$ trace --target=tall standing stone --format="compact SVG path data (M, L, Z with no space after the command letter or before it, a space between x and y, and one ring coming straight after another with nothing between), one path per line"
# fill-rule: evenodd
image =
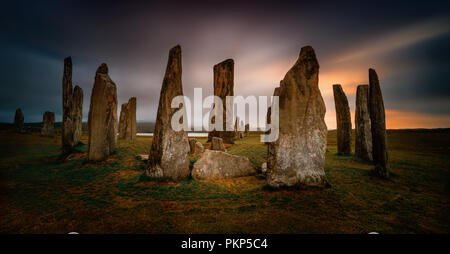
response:
M337 128L337 142L338 154L351 154L351 131L352 131L350 110L347 98L340 84L334 84L333 87L334 98L336 114Z
M20 133L24 132L24 116L21 109L19 108L17 109L16 110L14 120L14 127L16 132Z
M80 140L82 132L82 117L83 95L83 91L78 85L72 90L72 62L71 57L64 58L64 69L62 85L63 87L63 99L62 134L62 150L63 154L67 154L73 151L73 146L77 144Z
M119 138L129 140L135 140L136 138L136 99L135 97L131 97L127 103L122 104L119 123Z
M116 85L110 78L108 74L108 69L107 65L103 63L97 70L94 85L92 89L91 99L88 120L89 137L88 152L88 156L89 160L97 161L106 159L115 149L117 128L117 90Z
M178 45L170 50L169 55L168 62L161 90L155 128L153 138L153 140L149 155L149 159L146 172L149 177L160 178L169 178L176 180L190 176L188 155L190 150L188 138L186 131L176 131L171 128L171 118L174 113L182 109L171 108L172 99L178 96L183 96L182 83L182 68L181 47Z
M43 116L43 125L41 131L41 135L46 136L52 136L55 134L55 130L54 126L55 118L54 112L52 112L46 111Z
M71 57L64 58L64 69L62 85L63 87L63 99L62 106L63 104L62 117L62 151L64 155L71 152L74 145L73 139L73 135L74 131L73 129L74 125L72 117L72 107L73 97L72 92L73 94L72 85L72 62Z
M83 91L81 87L77 86L76 85L73 92L72 103L72 110L73 132L73 145L75 145L79 143L81 138L82 132L82 120L83 98Z
M389 169L390 167L388 158L387 145L386 129L385 116L385 111L383 99L378 77L374 69L369 69L369 107L371 123L372 141L372 149L373 161L375 166L374 171L378 176L385 178L389 178Z
M372 137L371 130L370 115L368 105L369 89L369 85L359 85L357 88L356 98L355 119L355 157L361 159L368 161L372 161Z
M226 131L227 122L226 119L227 112L226 111L226 96L234 96L234 62L232 59L228 59L214 66L214 95L219 97L222 101L223 121L223 131L217 131L215 130L209 133L208 140L210 140L214 137L218 137L222 138L225 143L234 143L236 136L236 131ZM234 126L234 123L228 123L229 126ZM230 109L227 110L230 111Z
M327 128L324 119L326 109L318 85L319 64L312 46L302 47L298 60L285 76L280 85L279 94L279 138L274 142L269 143L268 165L267 180L269 185L274 187L289 186L307 187L309 186L326 187L328 183L325 173L324 168L327 137Z

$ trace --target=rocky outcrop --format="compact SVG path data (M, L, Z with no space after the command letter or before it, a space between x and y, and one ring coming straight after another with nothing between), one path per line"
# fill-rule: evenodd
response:
M224 151L226 151L224 144L222 139L217 137L213 137L211 143L211 150Z
M351 122L350 110L347 98L340 84L334 84L333 87L334 98L336 114L337 128L337 142L338 154L351 154L351 133L352 129Z
M359 85L357 88L356 98L355 119L355 157L363 160L370 161L372 160L372 137L371 130L370 115L368 107L368 99L369 89L368 85Z
M389 162L387 148L386 128L385 117L385 111L383 99L378 77L374 69L369 69L369 107L371 123L372 143L372 150L373 162L375 166L374 171L378 176L385 178L389 178Z
M229 154L225 152L219 151L206 150L202 155L197 161L194 165L192 172L192 177L197 180L209 180L218 179L239 177L253 175L257 173L255 168L246 157L237 156Z
M72 62L71 57L64 58L64 69L62 85L63 87L63 112L62 119L62 153L65 154L72 152L74 146L80 141L82 132L82 117L83 95L83 91L78 85L72 90Z
M171 118L174 113L182 109L171 108L171 103L173 98L183 95L182 84L182 71L181 46L176 46L170 50L166 71L162 85L153 140L149 155L149 159L146 172L149 177L160 178L169 178L175 180L189 177L190 173L189 166L189 157L190 148L187 134L184 130L178 131L173 130L171 126Z
M219 97L222 101L223 119L223 131L218 131L214 130L209 133L208 140L212 140L212 137L217 137L222 138L225 143L229 143L233 144L236 137L235 131L226 131L226 125L233 126L235 125L232 123L227 123L226 119L227 112L226 109L226 96L234 96L234 62L232 59L228 59L214 66L214 95Z
M135 97L131 97L127 103L123 104L122 104L120 116L119 127L119 138L129 140L135 140L136 138L136 125L137 127L136 120L136 99Z
M24 128L24 116L21 109L19 107L15 112L14 123L14 127L16 132L21 133L25 131Z
M325 157L327 138L327 128L324 120L325 112L325 105L320 92L318 84L319 65L314 51L312 47L308 46L302 48L298 60L285 76L280 85L279 94L279 138L274 142L269 143L269 149L267 165L267 180L269 185L275 187L290 186L307 187L312 186L323 187L328 185L324 169Z
M43 116L43 124L41 130L41 135L46 136L54 136L55 132L54 124L55 122L55 117L54 112L52 112L46 111Z
M115 149L117 128L117 91L116 84L111 79L108 74L108 66L104 63L99 66L96 73L94 85L92 89L88 121L89 138L88 149L88 156L89 160L98 161L106 159Z

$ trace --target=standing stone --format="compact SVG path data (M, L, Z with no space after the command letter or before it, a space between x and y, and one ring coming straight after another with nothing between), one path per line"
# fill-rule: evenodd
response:
M24 116L20 108L16 109L14 120L14 127L16 131L16 132L20 133L24 132Z
M271 124L271 108L273 107L269 106L267 111L266 120L267 124ZM280 94L280 87L276 87L274 90L273 96L279 96ZM264 133L267 135L269 135L271 132L271 130L268 130ZM266 145L270 144L266 142L265 142ZM280 84L281 86L282 81L281 79Z
M170 178L174 180L188 177L190 175L189 164L189 152L190 150L188 138L186 131L174 131L171 126L171 118L174 113L182 109L171 108L172 99L178 96L183 96L182 81L182 68L181 47L178 45L170 50L167 67L162 85L153 140L149 155L149 159L146 172L149 177L160 178Z
M374 171L378 176L385 178L389 178L389 169L390 167L388 159L387 146L386 128L385 119L385 112L383 99L378 77L374 69L369 69L369 107L371 123L372 141L372 149L373 161L375 166Z
M245 130L244 135L245 137L249 136L249 124L246 124L245 126Z
M128 103L125 103L121 105L121 108L119 120L119 138L121 139L125 139L126 131L127 120L128 116L127 117L128 111L128 107L127 109Z
M212 139L211 146L211 150L224 151L226 151L224 144L222 139L217 137L213 137Z
M309 186L324 187L329 185L324 171L325 157L327 138L327 127L324 120L326 108L319 89L318 82L319 64L312 46L302 47L298 60L285 76L280 85L279 94L279 137L277 141L269 143L269 149L267 167L267 180L269 185L274 187L289 186L307 187Z
M208 140L210 140L214 137L218 137L222 138L225 143L229 143L233 144L236 137L235 131L226 131L227 124L226 119L227 112L226 111L226 96L234 96L234 62L232 59L228 59L214 66L214 95L219 97L222 101L223 119L223 131L217 131L215 130L209 133ZM234 124L229 123L230 127Z
M77 145L80 142L82 133L82 120L83 98L83 91L81 87L77 86L76 85L73 92L72 109L73 133L73 145Z
M55 130L54 126L55 118L54 112L52 112L46 111L43 116L43 125L41 131L41 135L46 136L52 136L55 134Z
M370 115L368 107L369 85L359 85L357 88L356 98L355 121L355 157L361 159L368 161L372 161L372 137L371 130Z
M82 117L83 95L83 91L78 85L72 90L72 62L71 57L64 58L64 69L62 85L63 87L63 99L62 134L62 150L63 154L67 154L72 152L74 146L80 141L82 132Z
M71 152L74 145L73 138L74 131L73 129L74 125L72 117L72 107L73 97L72 92L73 94L72 85L72 62L71 57L64 58L64 69L62 85L63 87L63 99L62 106L63 104L62 117L62 150L63 154L67 154Z
M203 145L194 138L189 138L190 154L194 155L196 154L200 154L204 152L204 148Z
M352 129L351 122L350 110L347 98L340 84L334 84L333 87L334 98L336 114L337 128L337 142L338 154L351 154L351 133Z
M119 138L124 139L131 140L135 140L136 138L136 99L135 97L131 97L127 103L122 104L119 123Z
M107 65L103 63L98 68L96 73L94 85L92 89L91 99L88 120L89 137L88 152L88 156L89 160L98 161L106 159L115 149L117 128L117 90L116 85L110 78L108 74L108 69Z

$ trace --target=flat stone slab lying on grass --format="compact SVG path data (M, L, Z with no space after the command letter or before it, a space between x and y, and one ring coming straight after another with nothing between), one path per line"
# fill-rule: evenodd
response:
M205 150L201 157L197 161L194 165L192 172L192 177L197 180L210 180L217 179L230 178L253 175L257 173L256 169L254 167L250 162L248 158L240 156L232 155L221 151Z

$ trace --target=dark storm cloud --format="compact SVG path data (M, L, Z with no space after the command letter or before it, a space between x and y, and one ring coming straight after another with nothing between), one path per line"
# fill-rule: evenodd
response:
M270 95L297 57L300 47L309 44L315 48L321 64L323 76L321 85L329 113L335 107L326 91L333 81L338 83L343 74L334 71L354 68L356 77L362 75L366 76L367 68L380 66L381 77L387 106L394 109L449 114L447 98L450 90L443 74L448 63L448 34L444 28L434 33L428 33L428 27L406 35L405 42L416 34L425 34L409 44L390 49L371 43L377 41L388 46L411 25L433 21L431 28L448 21L449 8L440 2L428 1L426 5L403 0L395 3L378 1L368 5L362 2L334 2L264 1L176 1L169 2L131 1L91 1L87 2L55 1L17 1L5 4L1 18L2 30L0 50L1 59L0 121L11 121L15 108L22 107L27 121L40 121L45 110L55 111L57 122L61 119L61 92L62 66L64 57L71 55L73 60L73 81L84 89L84 116L86 120L95 70L102 61L108 63L111 77L118 86L119 103L126 102L130 96L138 96L138 120L154 120L158 103L160 88L166 65L168 49L179 43L183 50L183 83L185 95L192 96L194 87L204 87L204 97L212 92L212 65L228 58L235 58L235 93L245 95ZM426 62L427 75L418 75L420 67ZM382 41L387 36L392 36L392 41ZM390 71L398 66L398 72ZM364 53L355 56L354 52Z

